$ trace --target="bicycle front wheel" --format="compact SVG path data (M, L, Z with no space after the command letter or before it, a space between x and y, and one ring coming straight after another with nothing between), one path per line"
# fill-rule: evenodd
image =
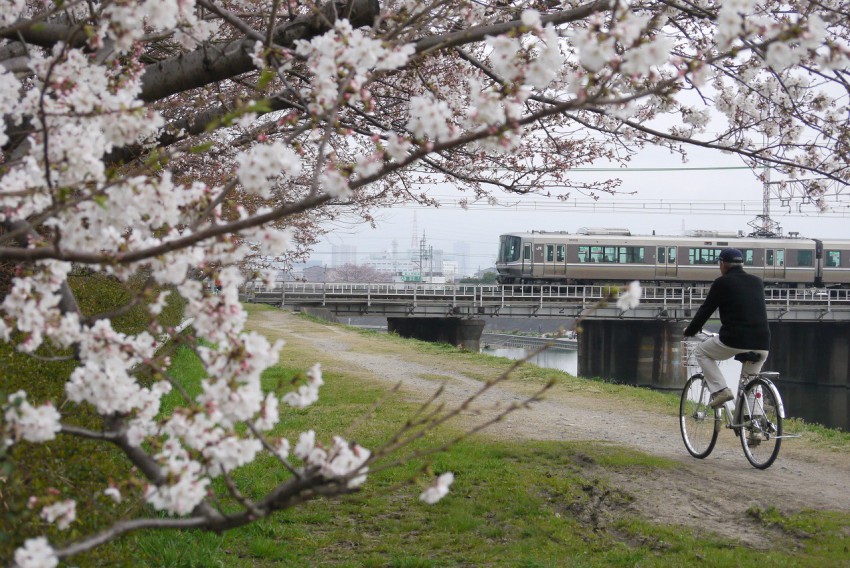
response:
M708 456L712 452L717 440L719 432L719 410L712 409L709 405L710 392L707 384L702 374L695 374L686 382L681 396L680 407L680 427L683 441L688 452L695 458L702 459Z
M745 388L741 423L743 424L740 437L743 451L750 464L759 469L766 469L774 462L778 455L782 439L783 418L780 413L781 402L778 398L778 394L763 380L756 379Z

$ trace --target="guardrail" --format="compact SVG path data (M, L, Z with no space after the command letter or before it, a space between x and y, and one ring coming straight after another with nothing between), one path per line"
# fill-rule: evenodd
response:
M577 317L592 309L594 317L686 319L704 300L710 287L644 287L640 305L633 310L623 311L616 308L615 301L619 291L608 286L547 286L384 283L329 283L288 283L276 289L247 291L240 297L243 301L288 306L320 306L330 309L339 315L436 316L478 316L482 315L516 317ZM835 320L850 321L850 289L797 289L767 288L766 298L769 314L774 319Z
M491 333L483 332L481 338L482 343L514 347L519 347L535 349L546 347L556 350L560 349L575 350L578 348L578 341L574 338L550 338L534 336L523 336L512 334Z

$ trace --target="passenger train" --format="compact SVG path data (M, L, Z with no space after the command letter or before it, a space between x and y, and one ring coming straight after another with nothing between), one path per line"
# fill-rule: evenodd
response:
M683 236L632 235L628 229L584 228L574 233L537 231L502 234L496 266L499 284L591 284L637 280L662 284L702 285L711 282L720 275L717 265L720 252L727 247L739 248L743 252L745 270L762 278L767 285L794 287L850 287L850 240L802 238L792 233L790 237L746 237L739 233L727 233L716 231L692 231Z

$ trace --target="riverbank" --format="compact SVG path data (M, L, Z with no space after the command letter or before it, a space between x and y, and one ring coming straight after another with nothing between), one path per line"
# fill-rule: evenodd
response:
M136 566L415 566L623 566L844 566L850 533L850 497L845 493L850 437L822 430L786 446L774 467L764 472L750 468L728 431L712 457L701 461L688 457L678 437L676 397L639 388L580 379L552 370L525 365L513 371L511 381L493 386L452 424L415 440L407 459L392 468L373 467L361 491L341 499L309 501L253 525L215 535L194 531L142 533L128 543L126 556ZM374 450L442 388L434 403L451 408L513 365L509 360L322 322L263 307L249 307L249 328L287 342L277 366L264 375L267 386L288 390L291 378L320 361L325 381L318 404L303 410L287 409L274 434L294 439L309 427L324 444L336 433ZM244 497L260 495L286 475L273 460L242 467L233 477ZM462 432L527 397L549 381L555 382L543 401L525 407L475 436L448 444ZM425 505L416 499L428 481L448 470L456 475L450 493L436 505ZM427 459L424 453L447 444L448 448Z
M846 484L850 476L850 456L847 451L846 436L839 436L834 449L828 438L812 436L786 441L776 465L764 472L755 472L747 463L732 432L722 431L718 447L707 460L694 460L684 451L677 424L677 399L672 395L578 379L552 371L530 368L514 381L491 393L484 403L505 405L520 398L549 377L558 376L558 382L542 402L488 429L485 436L500 440L537 440L613 444L676 462L676 474L660 476L606 469L605 474L633 498L631 506L651 521L712 531L730 538L766 539L766 529L758 519L752 519L751 510L775 510L788 514L812 509L850 514L850 496ZM325 368L339 373L354 370L388 386L400 384L406 399L421 402L443 383L445 404L456 404L505 365L486 357L458 352L434 354L428 344L348 329L337 325L309 321L279 310L251 309L251 326L273 339L287 339L295 350L314 354Z

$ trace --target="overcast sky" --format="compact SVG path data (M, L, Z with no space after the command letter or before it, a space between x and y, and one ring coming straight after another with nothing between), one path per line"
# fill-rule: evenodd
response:
M566 203L537 196L522 198L503 195L496 206L476 205L465 211L455 204L456 195L446 188L435 188L434 194L447 197L445 206L439 209L408 206L377 211L378 229L372 229L367 226L337 226L316 248L312 260L330 265L332 244L356 245L359 260L390 249L394 238L398 243L398 251L407 251L413 238L414 216L418 242L424 232L429 245L451 254L455 242L464 241L470 244L469 266L473 269L493 266L499 235L506 232L537 230L561 230L573 232L582 227L620 227L630 229L633 234L657 234L682 235L683 231L701 229L750 232L749 222L762 212L763 184L747 169L730 169L744 166L739 158L714 152L693 153L689 162L682 165L679 159L655 150L646 153L623 173L596 171L574 172L575 179L592 180L618 176L622 181L622 192L637 192L633 195L602 196L594 205L589 198L577 193ZM780 223L783 234L795 231L806 237L850 238L850 193L828 200L831 211L820 215L814 206L796 199L784 205L777 199L770 200L771 217Z

